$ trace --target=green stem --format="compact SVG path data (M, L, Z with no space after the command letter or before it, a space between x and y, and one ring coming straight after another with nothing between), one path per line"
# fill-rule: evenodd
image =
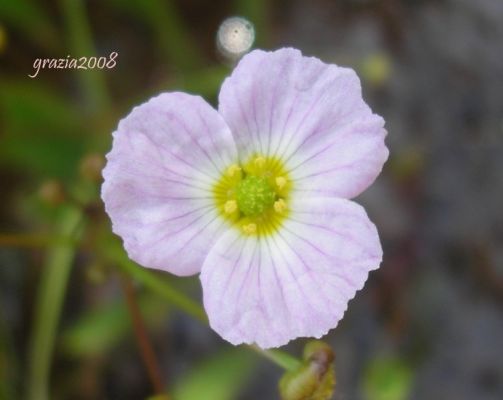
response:
M112 261L122 270L127 274L143 284L150 289L150 290L193 317L204 323L207 323L207 318L205 313L198 303L184 295L183 293L177 290L153 273L144 268L142 268L128 258L120 248L110 245L106 250L106 256Z
M69 54L74 58L86 57L88 58L92 56L99 57L96 51L93 43L91 29L87 17L85 6L82 0L60 0L60 5L66 26L66 34L68 37L68 49L74 54ZM103 73L100 69L78 69L77 71L83 93L87 104L93 112L108 109L111 105Z
M285 352L275 349L270 350L266 350L262 349L254 345L249 346L255 351L276 364L286 370L291 371L297 369L302 364L300 360L289 354Z
M197 51L197 46L193 41L181 18L178 14L173 0L151 0L149 1L140 1L137 3L142 9L146 17L150 22L155 31L156 35L159 39L161 49L172 65L176 65L180 70L191 69L202 63L200 55Z
M188 297L183 293L174 288L165 280L160 279L157 275L144 268L141 267L129 259L119 247L109 244L106 250L106 256L125 272L148 288L174 305L204 323L208 323L205 311L198 303ZM298 367L301 363L298 359L280 350L265 350L255 346L247 346L252 350L263 356L285 370L292 370Z
M0 399L12 399L19 398L18 391L20 381L19 364L13 341L12 332L13 329L5 323L4 310L0 305Z
M55 245L48 251L38 290L34 313L34 324L30 344L27 382L28 386L27 400L49 400L49 377L57 327L60 316L68 279L75 253L75 249L67 245ZM67 208L62 214L57 229L57 233L74 239L81 234L82 211L74 208Z
M143 19L152 30L155 38L158 42L159 51L164 60L170 67L174 67L177 71L185 74L186 70L193 70L203 63L203 58L186 25L178 12L175 2L172 0L131 0L127 1L119 0L114 0L113 4L117 7L132 14L137 18Z

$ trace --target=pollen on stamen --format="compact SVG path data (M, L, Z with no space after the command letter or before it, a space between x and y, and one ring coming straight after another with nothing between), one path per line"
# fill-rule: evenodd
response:
M277 213L281 214L285 211L287 206L286 202L282 199L281 198L274 202L274 209Z
M232 178L236 176L241 170L241 166L240 168L237 164L232 164L232 165L228 167L226 171L226 175L230 178Z
M260 156L259 156L254 159L254 164L256 168L260 169L264 168L266 163L266 159L264 157Z
M256 233L257 229L257 225L254 223L250 223L242 226L243 232L250 235Z
M238 208L237 203L235 200L229 200L225 203L224 208L224 210L226 214L230 214L234 213L237 209Z
M275 181L276 185L278 188L280 190L284 188L287 182L286 178L283 177L283 176L279 176L275 178Z

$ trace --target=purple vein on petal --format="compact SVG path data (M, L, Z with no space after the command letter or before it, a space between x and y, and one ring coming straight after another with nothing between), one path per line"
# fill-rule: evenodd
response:
M141 132L152 144L153 146L163 150L164 151L196 172L206 176L207 177L211 180L214 180L214 177L213 177L206 172L199 169L195 167L177 154L169 150L165 147L161 145L154 140L148 135L142 132ZM191 178L187 177L185 178L189 179Z
M299 224L314 227L323 230L335 235L342 237L346 240L355 244L362 248L362 251L363 251L371 258L377 258L377 256L368 252L367 250L363 250L365 247L355 238L351 235L349 235L343 232L332 230L327 227L303 221L300 221L292 218L290 221L293 221Z
M313 278L313 276L316 272L317 271L313 271L301 256L294 248L284 236L280 233L279 235L285 243L287 246L296 256L302 263L304 267L305 271L311 279L315 284L316 286L320 286L318 282ZM325 299L328 303L328 300L324 294Z
M296 136L309 115L310 115L315 106L318 104L321 99L323 99L330 88L327 83L327 86L315 99L307 109L296 128L292 133L292 137ZM289 151L291 144L295 142L292 141L286 145L284 149L279 158L283 159L287 153L293 154L293 152ZM336 80L337 78L333 79Z
M330 130L333 130L336 125L340 123L340 121L345 119L349 115L353 113L347 113L347 114L338 118L331 124L328 127L321 125L317 127L303 139L301 143L290 154L284 161L286 163L296 154L298 153L301 148L307 146L308 141ZM355 133L353 129L356 121L350 121L345 124L339 127L337 133L334 132L334 136L336 136L337 141L333 141L327 144L317 155L328 149L332 146L338 144L338 141L342 139L349 134ZM314 157L310 156L308 159L304 160L297 165L291 168L291 170L296 169L307 161ZM365 122L371 122L370 120Z
M220 300L223 301L226 297L226 295L230 286L229 282L231 282L235 272L237 268L237 266L241 259L243 254L243 250L246 244L246 240L242 240L242 245L238 254L238 257L236 261L235 261L230 274L228 278L224 287L224 291L220 297ZM231 247L240 239L239 237L235 240L234 240L232 244L225 252L221 252L225 254L228 250Z
M174 232L169 232L165 234L160 238L155 241L154 241L147 246L146 247L147 250L153 247L166 239L171 236L174 236L188 228L192 227L193 225L203 218L206 214L201 214L192 220L186 225ZM204 229L200 229L197 233L198 234L203 230L216 219L218 218L218 215L216 215L202 228ZM192 238L197 235L194 235L190 238Z
M245 276L237 293L239 294L240 298L245 298L246 294L242 292L245 285L248 280L250 273L250 272L253 268L252 267L253 262L258 245L257 246L258 241L254 241L255 245L251 254L250 261L247 268ZM239 320L246 314L242 313L244 314L238 314L240 315L234 317L234 321L233 321L235 325L239 325L239 322L235 320L237 319Z
M306 299L306 304L316 313L320 311L315 307L311 303L309 298L300 284L297 276L292 270L290 266L288 258L283 252L280 247L276 244L278 250L278 254L280 254L284 261L284 264L289 273L299 290L303 297ZM281 234L277 235L286 245L291 251L292 249L289 244ZM277 238L272 238L276 242ZM306 267L304 262L303 264L305 268Z
M184 121L177 117L174 113L170 112L166 113L166 114L170 120L174 121L180 125L191 140L191 142L195 144L202 152L206 157L207 159L213 166L217 175L220 174L220 170L215 164L213 159L208 153L201 145L198 140L194 138L190 131L187 127Z
M310 174L301 176L296 178L296 180L300 180L312 177L320 176L321 175L335 171L344 170L352 168L355 164L360 163L372 153L375 152L376 148L380 146L380 143L376 143L376 145L362 155L360 159L354 160L346 164L342 165L335 166L321 171L314 172Z
M248 134L248 136L254 140L256 135L252 133L252 132L248 119L241 103L239 94L235 85L231 84L232 91L234 92L234 99L239 109L243 123L246 127ZM255 146L258 142L258 141L252 144L254 144L253 152L257 152L257 148L255 148ZM241 157L242 155L243 154L238 155ZM235 126L234 129L236 129Z
M222 166L226 165L226 161L224 160L220 150L220 148L216 143L214 139L214 135L211 131L206 120L202 117L200 109L196 109L197 114L200 120L204 126L207 134L209 136L214 148L216 153L217 153L221 163L222 163Z
M271 245L268 239L266 237L265 241L267 245L274 274L277 285L280 289L281 298L286 310L289 321L293 319L293 315L287 302L285 296L284 292L284 288L279 278L277 268L278 270L278 267L275 262Z
M328 254L323 251L309 240L299 235L285 227L285 230L289 232L291 234L297 237L312 247L315 251L324 256L328 259L333 258L332 256ZM334 274L340 278L344 281L350 286L356 287L355 283L350 279L348 278L346 274L340 275L334 271L330 272ZM351 263L353 261L351 260L343 260L343 262L347 263Z

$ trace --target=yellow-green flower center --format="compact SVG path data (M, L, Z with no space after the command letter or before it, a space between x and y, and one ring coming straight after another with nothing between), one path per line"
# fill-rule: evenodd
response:
M276 198L276 194L269 184L267 178L259 176L250 175L245 177L236 187L236 198L238 209L246 216L256 216L262 214L273 205Z
M288 173L281 162L274 158L265 158L261 156L254 156L246 163L240 165L234 164L229 166L215 186L213 192L216 205L221 214L226 220L246 234L251 235L267 235L276 231L281 225L288 213L288 197L292 185L288 177Z

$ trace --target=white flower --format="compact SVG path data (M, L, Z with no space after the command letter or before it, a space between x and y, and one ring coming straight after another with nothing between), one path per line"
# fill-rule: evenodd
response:
M322 336L341 319L349 301L364 284L369 271L379 266L382 256L378 235L362 207L349 200L363 191L375 180L389 154L383 140L386 134L383 119L372 113L362 98L359 80L353 71L303 56L295 49L282 49L272 52L254 51L245 56L221 87L218 112L199 97L177 92L162 94L137 107L119 124L105 170L102 195L115 232L122 237L129 256L143 266L165 270L177 275L201 274L205 308L212 328L231 343L255 343L264 348L279 346L298 336Z

